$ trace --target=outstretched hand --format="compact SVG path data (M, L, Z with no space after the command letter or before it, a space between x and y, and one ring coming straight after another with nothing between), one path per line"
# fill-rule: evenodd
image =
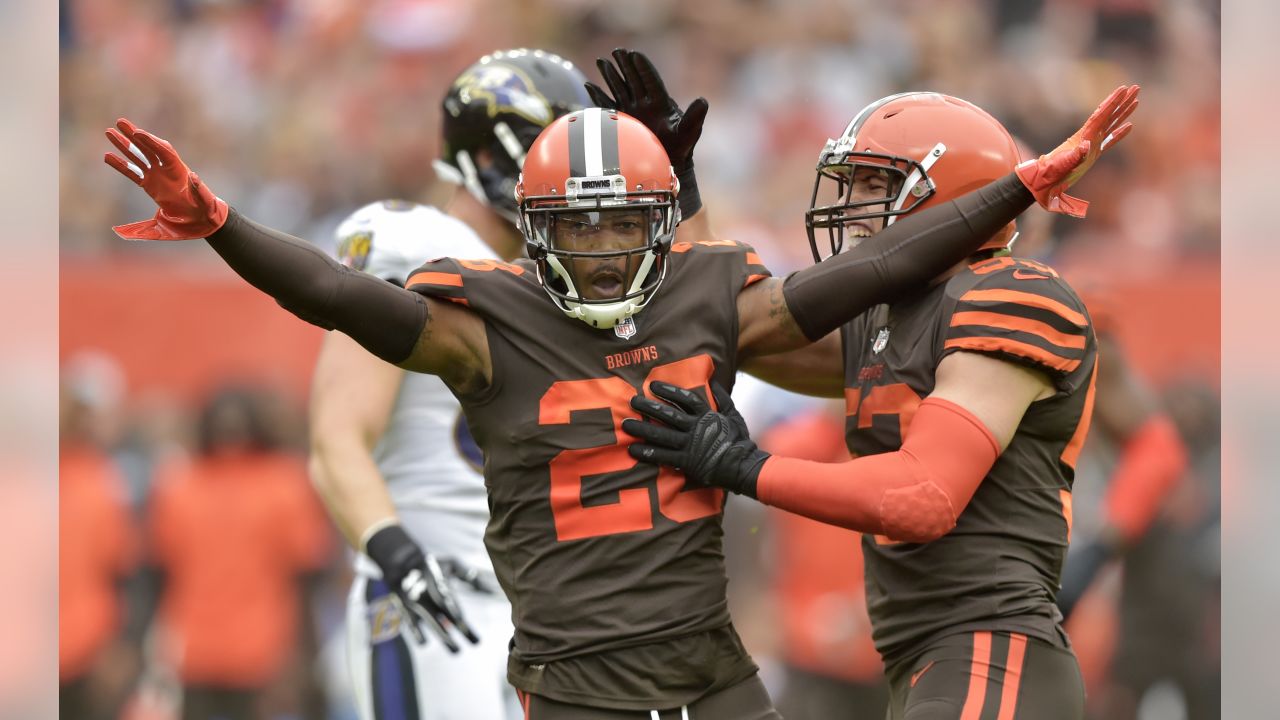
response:
M631 407L653 422L627 419L622 422L622 430L644 441L628 447L629 455L641 461L672 466L683 471L691 487L715 486L755 498L757 480L761 467L770 455L759 450L751 440L744 420L733 405L730 395L717 383L712 382L712 393L720 412L713 411L702 398L695 393L661 381L650 383L650 391L664 402L637 395L631 399Z
M116 233L126 239L151 240L184 240L208 237L225 223L229 212L227 204L216 196L183 161L170 143L139 128L125 118L119 118L115 127L106 130L107 139L121 152L120 156L110 153L103 154L105 163L143 189L159 207L153 219L115 226Z
M597 59L597 65L611 95L594 83L586 82L586 89L593 102L599 107L619 110L639 120L655 134L662 143L674 168L680 172L691 166L694 147L699 139L709 105L705 98L697 97L683 112L669 93L659 73L651 62L643 53L619 48L613 51L614 64L603 58Z
M1132 130L1132 124L1127 121L1138 105L1139 85L1117 87L1097 108L1080 129L1051 152L1020 164L1016 171L1023 183L1032 193L1039 204L1047 210L1082 218L1086 215L1089 202L1065 194L1065 190L1082 178L1102 154L1123 139Z

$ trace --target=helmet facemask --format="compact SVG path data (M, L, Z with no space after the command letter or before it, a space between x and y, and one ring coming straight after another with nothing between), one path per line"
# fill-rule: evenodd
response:
M819 160L810 208L806 213L806 228L815 263L845 251L846 234L855 239L847 247L852 248L861 236L855 225L866 231L869 220L885 218L884 228L900 217L915 210L937 191L928 169L946 152L946 146L940 143L922 160L870 152L855 152L849 149L853 140L842 142L829 140ZM828 254L820 252L818 236L821 230L826 230ZM874 194L860 193L855 200L853 191L860 186L876 185ZM876 180L867 183L867 170L873 171Z
M551 298L565 313L598 328L610 328L645 308L666 276L667 258L678 216L673 191L626 191L625 177L615 176L568 178L565 195L543 195L524 198L520 205L520 220L530 257L535 260L539 279Z
M462 149L458 150L451 163L438 159L432 163L438 176L443 180L464 186L479 202L490 207L497 213L514 224L518 224L518 210L516 206L514 188L526 155L525 146L531 139L522 142L505 122L498 121L493 124L493 139L487 152L488 164L481 167L469 151Z

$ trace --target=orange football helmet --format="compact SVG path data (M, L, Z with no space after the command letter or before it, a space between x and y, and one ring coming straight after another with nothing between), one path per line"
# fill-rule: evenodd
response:
M540 282L557 305L567 314L598 328L609 329L643 309L652 298L666 275L668 253L679 217L676 201L679 185L661 141L639 121L617 110L588 108L561 117L549 125L530 147L516 191L520 224L529 257L535 261ZM615 263L616 290L607 297L588 298L584 291L593 280L587 267Z
M1016 143L1004 126L981 108L958 98L934 92L908 92L885 97L867 106L855 116L838 139L828 139L819 159L810 209L806 212L806 226L815 261L823 260L817 237L819 229L826 229L831 256L843 251L846 226L855 221L884 217L888 226L900 217L958 197L1013 172L1020 159ZM854 200L852 179L858 168L870 166L887 178L885 196ZM1016 233L1012 222L983 245L981 249L1006 249Z

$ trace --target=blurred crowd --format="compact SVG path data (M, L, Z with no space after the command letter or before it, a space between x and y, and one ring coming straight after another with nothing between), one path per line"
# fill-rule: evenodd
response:
M1017 253L1049 260L1079 286L1159 276L1175 267L1217 267L1219 242L1219 9L1213 0L718 0L606 3L593 0L61 0L61 249L69 261L124 261L144 255L177 263L218 263L213 253L124 243L109 228L155 212L147 197L100 165L104 128L121 115L171 141L214 190L250 217L325 245L339 219L370 200L392 196L431 202L439 193L430 163L439 153L439 102L452 77L478 57L497 48L525 46L555 50L596 78L593 61L622 45L652 56L678 100L706 95L711 108L696 158L703 198L719 234L754 245L776 275L811 263L803 227L818 150L867 102L906 89L936 90L969 99L998 117L1033 153L1051 150L1118 83L1143 85L1136 132L1096 167L1075 193L1094 202L1087 222L1029 217ZM347 561L307 482L302 401L273 387L221 387L198 402L134 390L112 356L84 352L65 359L62 416L62 701L84 703L68 717L170 718L178 702L256 703L267 717L350 718L340 639ZM1139 571L1105 577L1081 655L1097 644L1090 697L1107 697L1118 651L1106 634L1122 623L1139 623L1139 639L1183 664L1169 673L1173 700L1144 699L1147 718L1198 718L1187 687L1215 678L1217 564L1217 378L1193 375L1159 388L1192 453L1191 476L1151 534ZM790 558L803 557L768 530L782 521L752 508L727 521L738 623L765 671L802 629L772 620ZM826 409L762 392L759 434ZM866 617L833 600L834 638L856 638ZM846 647L846 660L873 676L876 664ZM770 601L750 600L758 587Z
M148 199L95 165L103 150L102 129L122 114L173 142L213 188L251 217L307 238L323 238L340 218L372 197L430 198L431 160L438 156L439 100L452 77L482 54L506 46L535 46L555 50L595 77L594 60L620 45L643 50L655 59L677 99L706 95L712 107L697 156L702 189L721 229L761 246L777 272L805 262L802 219L813 185L813 165L825 139L838 133L857 110L876 98L907 89L932 89L963 97L989 110L1033 151L1045 152L1075 129L1096 103L1120 82L1143 84L1140 130L1081 186L1081 194L1112 198L1088 223L1073 224L1070 245L1169 262L1189 254L1216 256L1218 244L1219 33L1217 4L1211 0L977 0L878 2L871 0L724 0L605 3L588 0L62 0L62 192L64 253L119 253L133 250L107 232L110 224L152 213Z

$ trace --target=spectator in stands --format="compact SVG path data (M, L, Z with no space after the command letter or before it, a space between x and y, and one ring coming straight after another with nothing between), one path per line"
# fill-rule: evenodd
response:
M119 639L123 618L122 585L136 567L138 544L128 506L124 483L107 450L114 430L113 415L123 393L123 378L111 359L97 354L70 358L65 367L60 401L59 544L59 702L63 716L86 720L113 718L136 671L136 654Z
M159 614L169 640L167 646L183 686L183 720L248 720L262 717L258 707L263 690L276 680L291 659L298 642L304 576L325 566L332 548L329 528L308 480L301 457L279 451L271 443L257 396L240 389L217 393L203 410L199 426L200 450L191 462L172 465L159 471L149 513L152 556L163 576Z

